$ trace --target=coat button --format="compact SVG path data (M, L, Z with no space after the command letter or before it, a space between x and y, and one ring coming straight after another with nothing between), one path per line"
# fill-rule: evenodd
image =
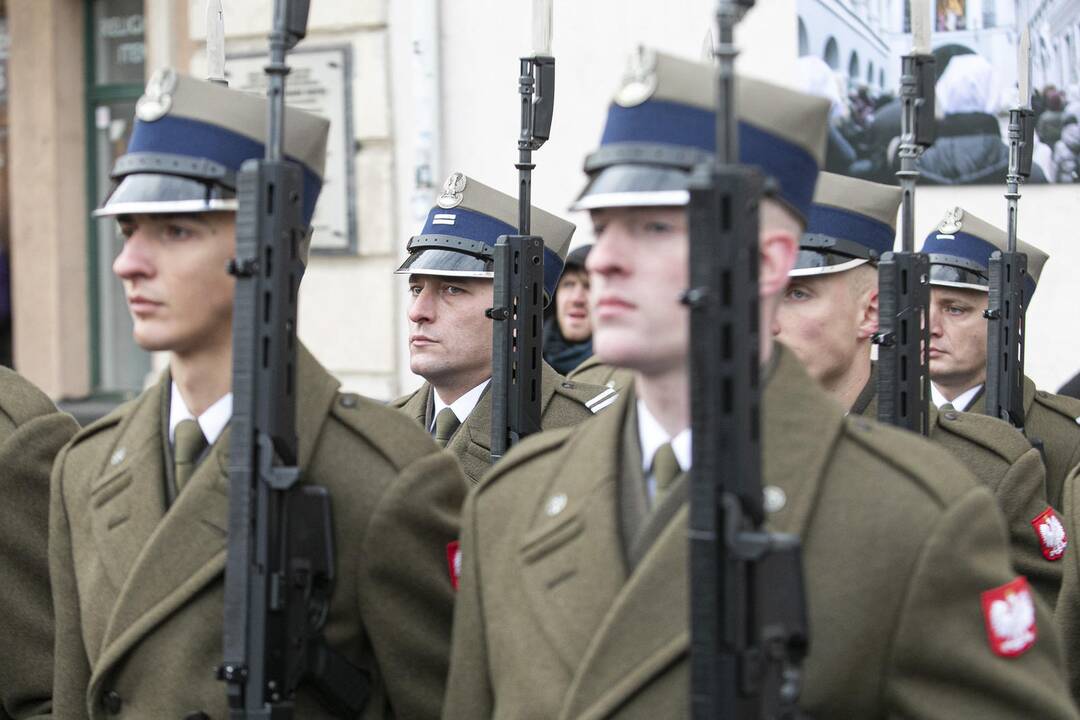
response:
M358 397L354 394L343 394L340 398L340 403L343 407L348 408L355 408L358 402Z
M103 697L103 704L106 711L111 714L119 714L123 704L121 696L114 690L110 690L105 693Z
M206 713L202 711L197 711L188 714L184 716L183 720L210 720L210 716Z

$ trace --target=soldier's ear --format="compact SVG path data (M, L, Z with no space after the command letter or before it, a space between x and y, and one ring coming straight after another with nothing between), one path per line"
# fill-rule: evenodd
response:
M779 227L764 227L760 233L759 250L759 294L763 299L779 296L787 286L789 274L794 265L799 246L797 237L790 229Z

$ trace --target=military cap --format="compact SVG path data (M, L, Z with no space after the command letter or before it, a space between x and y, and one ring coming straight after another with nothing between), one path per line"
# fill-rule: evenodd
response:
M930 285L946 286L988 291L989 281L989 259L995 251L1008 251L1008 237L1006 232L959 207L954 207L946 212L945 216L934 231L927 236L922 247L922 252L930 256ZM1023 242L1017 238L1017 251L1027 255L1027 276L1024 281L1027 298L1032 297L1043 267L1048 258L1046 253L1034 246Z
M885 252L892 250L896 233L896 219L902 196L901 188L866 181L826 172L822 172L819 176L805 232L800 241L800 248L791 277L841 272L878 259Z
M396 274L414 274L459 277L493 278L494 247L499 236L519 234L517 224L519 217L518 199L487 186L459 172L454 172L448 178L420 233L409 239L407 246L409 255L397 270ZM530 231L544 239L544 287L548 297L553 296L576 225L533 206L531 212Z
M676 206L688 203L688 175L695 166L712 158L716 148L716 112L717 72L716 67L641 48L632 57L622 83L609 108L600 148L588 156L584 166L590 180L572 208L580 210L622 206ZM829 101L741 75L735 80L739 138L739 163L757 166L769 180L767 190L805 222L810 206L818 172L824 160Z
M147 213L194 213L237 209L236 174L245 160L265 157L265 143L268 137L268 99L216 83L198 80L165 68L154 73L137 105L133 132L125 154L116 160L111 176L117 184L95 216ZM303 168L303 220L309 225L322 186L329 121L295 108L287 108L284 123L284 154Z

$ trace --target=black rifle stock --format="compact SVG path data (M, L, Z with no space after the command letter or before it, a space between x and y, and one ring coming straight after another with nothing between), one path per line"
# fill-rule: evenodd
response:
M930 306L929 263L926 254L914 252L914 195L918 176L917 159L924 149L934 142L934 59L931 55L913 54L902 57L901 97L902 103L902 131L899 153L901 166L897 174L902 190L901 223L902 251L883 253L879 266L879 331L873 340L878 346L878 420L925 435L929 432L930 379L929 374L929 310Z
M519 92L521 111L521 127L518 141L519 159L515 166L519 172L519 235L500 236L494 249L494 284L493 307L486 313L493 321L491 460L496 463L519 439L540 430L542 361L542 334L544 298L544 238L531 235L531 194L532 152L540 148L549 137L553 114L555 61L553 57L538 55L520 59Z
M302 217L303 178L300 166L283 158L285 52L305 35L308 3L276 0L269 72L270 115L266 159L245 161L238 176L239 207L236 224L236 255L228 270L236 277L233 342L233 414L230 426L229 486L229 537L226 561L223 639L224 659L217 676L226 683L231 719L285 720L293 717L295 689L304 681L335 712L347 717L360 713L367 695L367 678L327 647L321 635L335 579L335 567L330 496L324 487L300 483L296 435L297 293L304 268L301 251L307 230Z
M1023 396L1024 378L1024 343L1026 328L1026 309L1028 300L1026 296L1027 256L1016 249L1019 184L1030 176L1033 157L1034 114L1029 108L1018 107L1011 110L1008 131L1010 150L1006 198L1008 202L1008 251L994 251L989 262L988 308L985 315L988 320L986 401L988 413L1007 421L1023 430L1025 423Z
M733 26L752 3L721 2L718 12L720 69L716 162L697 167L690 184L690 287L683 299L690 309L690 368L692 443L690 482L691 716L695 720L801 718L797 703L801 682L799 666L809 647L799 538L766 531L761 474L761 369L759 353L758 216L763 183L759 172L739 165L735 108Z

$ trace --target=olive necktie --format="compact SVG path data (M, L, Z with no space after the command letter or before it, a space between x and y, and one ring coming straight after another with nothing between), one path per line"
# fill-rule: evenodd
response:
M178 495L182 491L196 469L198 461L207 446L207 442L197 422L191 418L180 422L175 429L173 455L174 453L174 476Z
M659 504L670 489L681 470L673 449L671 443L665 443L658 448L653 458L651 471L655 482L654 507Z
M435 442L441 447L445 448L453 434L459 426L460 422L451 408L447 407L439 412L435 419L434 434Z

